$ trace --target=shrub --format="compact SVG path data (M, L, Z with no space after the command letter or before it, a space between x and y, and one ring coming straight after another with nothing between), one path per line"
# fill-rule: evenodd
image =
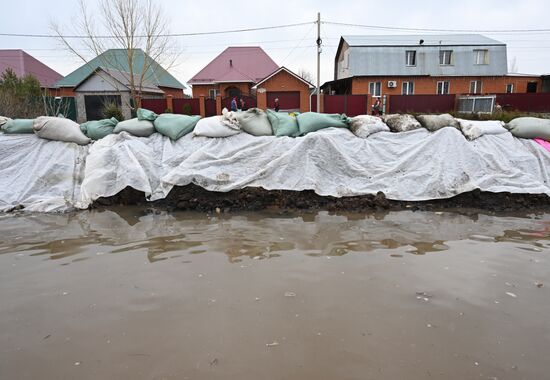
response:
M123 121L124 119L121 108L120 107L117 103L113 102L108 102L103 105L103 109L102 111L104 118L109 119L114 116L118 121Z
M183 106L182 114L183 113L185 115L192 115L192 107L189 103L185 103Z
M172 113L172 110L170 108L166 108L164 111L164 113Z

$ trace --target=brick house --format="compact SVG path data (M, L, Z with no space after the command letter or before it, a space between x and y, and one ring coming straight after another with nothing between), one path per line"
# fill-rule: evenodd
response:
M477 34L453 34L451 35L416 35L342 36L340 40L335 58L334 80L321 86L326 94L369 94L373 97L383 97L387 95L444 94L480 94L540 92L542 87L541 76L524 74L508 74L506 44Z

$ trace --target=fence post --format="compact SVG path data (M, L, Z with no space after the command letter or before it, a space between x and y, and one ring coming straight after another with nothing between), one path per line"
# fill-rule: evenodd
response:
M204 118L205 118L206 114L205 103L205 97L204 95L200 95L199 98L199 112L201 117Z
M319 97L320 97L318 104L320 109L316 111L319 113L324 113L324 95L325 97L324 93L320 93Z
M219 95L216 95L216 113L217 115L221 115L222 113L222 101L221 94L217 94Z
M169 94L168 94L166 96L166 108L170 110L173 113L175 113L175 111L173 107L173 95Z
M257 99L257 107L263 110L266 110L267 108L267 95L266 91L257 91L257 95L256 93Z

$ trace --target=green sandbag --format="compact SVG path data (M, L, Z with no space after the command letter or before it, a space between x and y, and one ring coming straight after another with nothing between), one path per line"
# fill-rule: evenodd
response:
M297 116L297 120L299 128L300 134L303 135L326 128L334 127L341 128L348 128L348 117L344 114L327 114L312 112L305 112Z
M155 130L161 134L168 137L173 140L177 140L188 133L192 132L201 117L167 113L159 115L155 120L154 123Z
M520 138L532 139L536 138L540 138L550 142L550 119L546 119L531 117L521 117L512 120L511 122L507 124L507 127L514 136Z
M235 113L235 117L236 117L239 123L240 128L244 131L252 135L257 136L268 136L273 135L273 130L265 111L258 108L251 108L245 111Z
M138 108L136 112L137 118L139 120L146 120L153 121L159 116L154 112L146 109L140 108Z
M296 118L284 112L276 112L272 110L268 109L266 112L273 131L276 137L285 136L295 137L300 135L300 132Z
M15 119L7 121L4 125L3 129L6 134L29 134L34 133L33 128L33 119Z
M136 118L126 120L118 123L114 129L112 133L119 133L123 131L127 132L135 136L142 137L147 137L154 133L155 129L153 123L147 120L139 120Z
M112 134L114 129L118 123L118 120L114 117L109 119L105 119L94 121L89 121L80 125L80 130L90 138L94 140L98 140L110 134Z

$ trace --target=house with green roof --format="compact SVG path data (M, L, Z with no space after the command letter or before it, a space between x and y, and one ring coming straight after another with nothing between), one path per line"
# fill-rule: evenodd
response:
M114 102L120 106L125 118L131 118L131 106L133 102L133 95L143 98L163 98L168 95L177 98L183 98L183 91L186 87L141 49L131 50L132 56L130 60L128 49L110 49L91 60L60 80L55 84L59 96L75 96L77 112L77 121L81 122L103 118L102 109L105 104ZM130 61L134 70L130 70Z

